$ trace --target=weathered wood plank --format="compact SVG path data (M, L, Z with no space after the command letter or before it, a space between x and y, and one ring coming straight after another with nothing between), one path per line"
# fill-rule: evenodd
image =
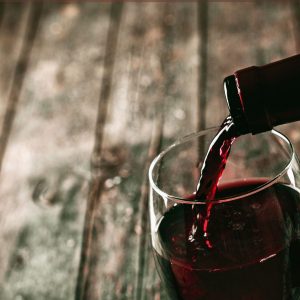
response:
M5 113L5 109L7 105L7 100L9 92L11 88L14 73L16 64L20 56L20 52L24 41L24 37L25 31L27 27L27 22L29 15L30 5L26 4L21 5L2 3L4 8L1 8L2 14L1 18L0 39L1 50L0 53L0 79L1 77L0 86L0 116L2 120Z
M77 299L134 299L138 300L167 299L158 279L151 253L149 238L147 203L148 195L147 171L151 160L159 150L177 137L204 127L218 125L228 112L223 94L222 78L239 68L293 54L294 42L288 20L291 12L286 4L207 2L198 3L147 3L142 5L135 3L125 3L122 12L109 28L111 4L47 3L40 30L34 44L29 67L20 91L19 107L4 160L0 186L1 206L0 210L1 230L0 235L8 253L0 256L1 262L8 260L9 266L1 285L0 299L74 299L76 274L82 244L82 259L77 287ZM13 50L15 39L8 43L3 33L10 18L6 8L0 40ZM86 210L86 239L82 243L81 237L86 198L91 199ZM90 175L89 160L94 140L94 154L91 161L93 176L88 196L87 181ZM93 135L97 113L99 94L98 118L95 142ZM7 65L14 65L16 56L11 56Z
M199 77L198 70L199 66L198 49L197 18L197 3L176 3L173 8L170 6L168 7L169 11L166 15L165 19L168 39L163 47L162 53L167 52L166 57L162 63L164 75L162 94L164 101L164 136L163 147L167 145L172 141L181 136L188 134L193 131L197 130L197 114L198 90L198 81L203 79Z
M97 275L99 282L94 284L94 289L99 289L100 299L134 299L137 268L137 257L138 243L140 228L136 225L139 218L139 204L141 184L144 180L143 175L147 161L148 144L151 138L151 132L153 124L152 118L155 108L151 102L154 98L151 89L158 81L153 81L149 74L153 74L154 68L145 60L156 48L155 41L162 39L158 28L146 30L145 23L156 19L156 5L148 4L144 7L134 4L126 4L121 29L117 54L117 60L113 85L114 93L111 100L108 119L105 129L102 159L102 171L106 170L109 165L109 156L114 156L119 164L107 171L101 198L101 215L97 217L104 222L97 226L103 226L103 230L98 228L101 235L98 247L100 254ZM139 135L141 126L145 128L143 137ZM127 131L114 131L121 126ZM141 90L145 90L144 97L140 97ZM118 184L112 183L117 179L122 182ZM143 15L143 19L136 17ZM124 35L127 39L122 38Z
M97 268L98 258L99 254L97 244L100 241L98 237L102 229L98 219L102 217L98 212L100 209L99 204L106 174L100 174L104 171L101 168L102 160L102 153L103 133L107 115L108 105L111 95L112 81L118 36L121 20L123 4L111 4L110 23L107 35L106 46L104 57L104 69L98 108L94 147L91 160L92 178L87 205L82 242L81 256L76 288L75 299L79 300L84 299L99 299L96 287L98 279L95 272Z
M196 36L195 32L189 32L187 37L183 35L186 29L183 25L191 25L184 16L189 15L193 7L187 9L187 5L177 5L173 9L171 5L159 4L155 3L142 6L135 4L126 4L118 44L112 89L112 94L105 126L101 153L102 163L100 170L105 173L104 182L99 209L97 213L96 229L99 235L98 253L100 253L99 262L95 264L96 268L94 278L99 281L93 284L94 291L92 295L100 295L100 299L141 299L152 299L154 295L158 295L159 287L152 257L149 253L147 225L148 221L146 176L150 161L159 149L148 144L157 144L160 134L156 134L151 143L151 132L154 124L162 124L160 111L165 112L164 121L170 124L174 120L178 121L174 129L166 127L169 136L179 134L174 130L180 127L180 131L191 132L190 121L182 119L182 114L174 114L174 110L182 107L190 114L193 106L186 104L197 97L190 97L187 101L185 91L182 87L186 83L176 76L174 69L182 70L188 74L192 68L196 74L197 68L197 63L184 67L189 58L190 52L183 53L186 43ZM162 125L157 125L159 133L162 129ZM177 93L174 101L172 91ZM196 91L196 77L193 90ZM197 45L196 39L191 45ZM193 46L188 46L189 52ZM169 97L168 102L163 99ZM177 29L181 31L179 35Z
M3 159L7 145L8 139L10 135L16 113L19 98L23 83L27 70L32 47L39 27L39 23L42 11L42 4L38 3L40 4L32 5L31 4L31 8L27 28L25 33L24 40L21 50L20 55L16 64L11 89L9 94L8 101L2 125L1 129L0 138L0 172L1 168Z
M99 80L102 74L103 56L108 18L109 4L89 3L85 4L69 3L45 3L45 11L39 31L32 50L30 63L23 84L15 120L3 165L0 187L1 201L1 240L6 246L2 251L7 251L7 256L1 258L1 267L4 258L10 263L1 284L1 299L74 299L76 276L78 267L83 220L89 175L89 156L92 150L93 134L99 90Z
M1 28L4 35L8 33L14 35L14 38L7 39L1 37L0 41L3 46L2 59L1 65L3 73L0 74L1 80L1 96L0 115L3 114L0 137L0 171L2 165L3 159L12 127L14 119L20 92L28 63L31 50L35 37L41 12L40 5L35 9L28 5L24 5L16 9L16 5L6 5L2 4L1 9L2 13L1 18ZM8 264L9 251L2 250L0 256L1 265L0 272L0 282L1 282ZM13 238L7 244L8 248L13 244ZM22 26L24 26L26 31L23 37L23 34ZM2 243L5 239L5 236L1 235ZM4 7L6 7L6 14L4 14ZM6 94L8 94L8 99L6 100ZM16 66L13 65L16 60ZM33 20L36 16L37 20ZM10 90L8 93L9 87L10 84Z
M208 18L207 63L207 88L206 92L207 96L206 127L218 126L228 114L228 110L224 96L222 79L236 70L236 69L253 63L253 55L255 44L253 45L246 42L247 38L255 28L251 26L255 11L254 3L248 2L238 2L234 3L226 2L210 2L208 5ZM246 10L249 17L244 17Z
M165 4L164 11L162 17L162 29L165 37L162 45L161 56L161 64L163 83L161 91L161 98L164 99L161 104L164 108L162 117L164 122L163 127L162 147L168 145L180 136L187 134L196 130L197 126L197 103L198 99L197 94L198 67L197 50L198 43L197 28L197 3L175 3L177 5ZM144 216L144 228L143 233L146 237L148 246L144 249L144 263L143 284L138 288L142 289L141 299L167 299L164 287L160 283L154 275L156 271L150 243L148 214L146 219Z

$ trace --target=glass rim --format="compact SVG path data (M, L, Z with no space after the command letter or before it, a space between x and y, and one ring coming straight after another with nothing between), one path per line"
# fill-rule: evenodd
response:
M150 188L153 188L155 192L165 199L173 201L177 203L185 204L200 205L207 203L205 200L193 201L187 199L183 197L171 195L165 192L158 187L154 181L152 177L153 171L158 161L159 161L170 151L177 146L189 141L194 138L206 135L206 134L215 130L219 129L219 127L211 127L198 132L195 132L177 139L176 141L161 152L153 159L149 167L148 176L150 184ZM229 197L219 198L220 199L210 201L210 203L223 203L232 201L247 197L255 194L266 189L276 183L279 179L285 175L290 168L293 161L295 157L295 152L294 147L288 138L282 133L274 129L266 133L272 134L278 137L285 142L288 147L290 151L289 155L289 159L285 167L279 173L268 180L264 183L253 189L248 192L233 196Z

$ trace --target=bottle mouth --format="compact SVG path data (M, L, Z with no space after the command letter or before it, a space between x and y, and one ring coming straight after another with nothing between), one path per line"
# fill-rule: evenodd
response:
M241 101L237 86L236 79L234 75L230 75L224 79L224 90L227 102L227 103L230 113L239 133L242 134L246 134L250 132L250 130L248 126L248 123L245 117L245 114L242 102Z

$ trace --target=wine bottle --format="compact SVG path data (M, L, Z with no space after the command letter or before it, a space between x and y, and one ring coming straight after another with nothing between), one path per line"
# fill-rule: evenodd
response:
M250 133L254 134L270 130L275 126L300 120L300 55L296 55L291 57L261 66L254 66L239 70L224 79L224 89L229 109L233 120L240 134Z

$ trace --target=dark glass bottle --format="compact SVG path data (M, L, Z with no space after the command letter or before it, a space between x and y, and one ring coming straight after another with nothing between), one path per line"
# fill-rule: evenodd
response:
M236 126L241 134L252 133L254 134L270 130L275 126L295 121L300 120L300 55L296 55L291 57L262 66L254 66L237 71L232 75L225 78L224 83L224 87L228 105L231 115Z

